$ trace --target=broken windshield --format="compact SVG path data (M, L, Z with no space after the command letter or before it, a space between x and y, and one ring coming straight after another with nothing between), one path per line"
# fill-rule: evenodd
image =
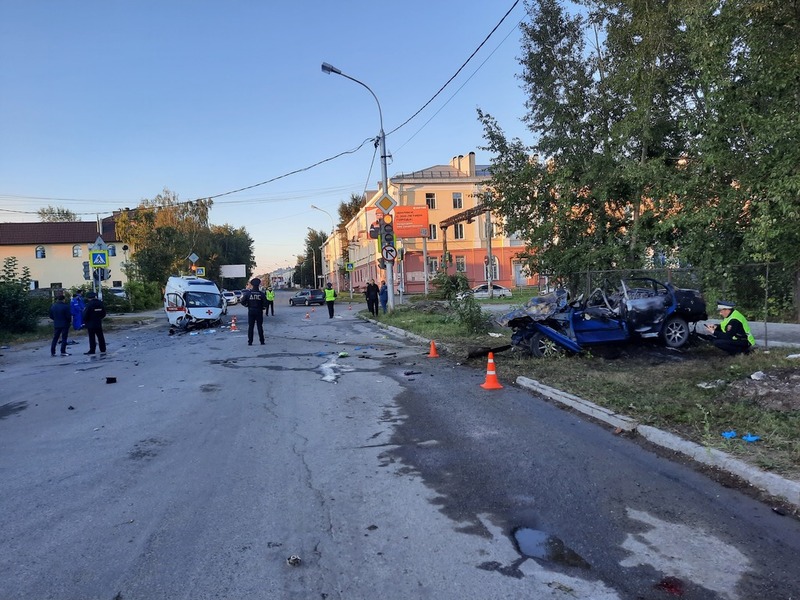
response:
M209 307L222 308L222 299L220 295L208 292L192 292L186 292L184 296L186 306L191 308L204 307Z

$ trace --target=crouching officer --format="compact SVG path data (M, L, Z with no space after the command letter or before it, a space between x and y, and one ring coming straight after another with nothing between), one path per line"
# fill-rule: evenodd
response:
M736 310L734 302L719 301L717 307L723 319L719 325L706 325L709 332L713 334L713 342L715 346L732 356L739 353L748 353L751 347L755 345L755 339L751 332L748 321L743 314Z
M263 316L266 299L264 292L258 288L262 281L258 278L253 278L242 296L241 304L248 308L248 345L252 345L254 334L254 326L257 325L259 338L261 345L265 344L263 325Z

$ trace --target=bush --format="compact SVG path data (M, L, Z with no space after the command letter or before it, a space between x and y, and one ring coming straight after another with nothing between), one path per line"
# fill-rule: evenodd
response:
M7 257L4 261L2 272L0 272L0 330L15 333L21 333L35 330L39 319L42 315L42 307L40 303L33 301L29 293L30 283L30 274L27 266L23 270L22 276L18 274L16 257Z

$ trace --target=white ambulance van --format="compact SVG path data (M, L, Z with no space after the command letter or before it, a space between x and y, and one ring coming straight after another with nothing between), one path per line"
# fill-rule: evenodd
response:
M213 326L218 324L225 308L225 304L219 289L214 282L194 276L175 276L168 279L164 294L164 308L169 321L170 325L185 328L203 326Z

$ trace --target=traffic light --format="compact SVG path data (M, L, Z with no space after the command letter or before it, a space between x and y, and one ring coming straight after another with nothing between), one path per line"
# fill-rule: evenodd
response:
M85 280L90 280L91 278L89 262L84 260L83 265L83 276Z
M97 268L92 270L92 277L95 282L99 283L102 279L101 274L101 270L103 269Z
M104 269L101 269L102 273L101 275L103 280L109 280L111 277L111 269L109 268L103 268Z
M393 223L393 214L384 214L381 219L381 247L391 246L395 247L395 239Z

